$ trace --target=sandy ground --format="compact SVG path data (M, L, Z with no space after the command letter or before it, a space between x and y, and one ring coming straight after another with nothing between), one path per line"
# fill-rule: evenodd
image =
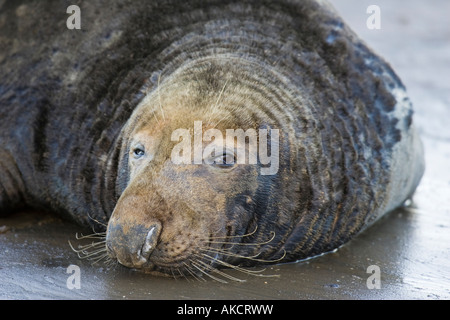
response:
M442 0L421 1L381 0L374 1L348 0L334 0L334 5L356 32L371 46L388 60L405 83L416 110L415 120L425 144L427 167L425 176L416 193L412 207L397 210L381 220L368 230L337 251L308 261L268 267L261 278L229 270L227 273L246 281L222 283L208 279L201 281L152 277L120 267L109 269L103 266L96 266L78 258L70 249L67 241L75 242L75 232L90 232L53 216L31 212L24 212L0 221L0 299L450 299L450 123L450 25L448 21L450 1ZM375 3L381 8L381 30L371 30L366 27L367 7ZM68 265L77 265L80 269L80 289L68 289L67 281L72 274L67 272ZM369 266L379 267L379 288L370 289L367 280L373 273L367 273Z

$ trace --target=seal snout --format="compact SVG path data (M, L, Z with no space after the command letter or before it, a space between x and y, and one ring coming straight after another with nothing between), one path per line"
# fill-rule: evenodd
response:
M156 222L150 225L146 224L139 224L128 226L124 226L116 221L111 221L108 226L107 237L107 247L110 255L114 257L123 265L132 268L140 268L150 263L150 257L157 245L162 228L160 223Z

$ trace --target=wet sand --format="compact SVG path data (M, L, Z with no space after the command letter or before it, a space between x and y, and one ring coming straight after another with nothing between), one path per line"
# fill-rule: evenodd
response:
M0 220L0 299L450 299L450 124L450 26L447 15L450 10L450 2L445 0L419 1L377 0L381 10L381 30L369 30L366 26L366 8L373 3L363 0L334 0L334 5L354 30L371 46L389 61L405 84L416 109L415 121L425 144L427 167L425 175L410 207L400 209L393 212L337 251L307 261L267 267L261 278L230 270L225 272L246 282L230 281L223 283L204 277L205 282L192 279L177 279L149 276L118 266L110 268L100 265L91 265L88 261L79 259L68 244L69 240L76 244L75 233L91 233L73 224L52 215L34 212L23 212ZM80 269L80 289L68 289L68 265L77 265ZM368 289L367 280L372 274L367 272L367 267L377 265L380 272L380 288Z

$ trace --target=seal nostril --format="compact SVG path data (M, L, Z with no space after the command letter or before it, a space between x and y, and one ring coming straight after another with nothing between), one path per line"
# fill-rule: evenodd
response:
M155 232L155 227L152 227L148 233L146 237L145 241L142 247L141 253L145 256L146 254L152 250L153 246L153 240Z
M141 249L139 252L140 257L146 259L144 260L148 260L151 254L155 248L156 246L159 235L160 228L159 225L155 225L150 228L145 238L144 244L143 244Z

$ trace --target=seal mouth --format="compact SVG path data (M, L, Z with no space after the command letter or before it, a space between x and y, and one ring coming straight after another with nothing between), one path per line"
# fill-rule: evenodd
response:
M156 244L153 239L154 239L155 230L152 228L148 233L144 244L140 253L141 257L145 254L144 258L148 258L145 263L139 266L136 265L132 268L145 273L150 273L168 275L176 278L190 276L196 277L208 270L216 269L220 260L220 255L217 251L212 257L204 253L213 250L220 251L226 244L215 245L211 240L213 236L212 232L207 238L203 239L197 238L185 246L185 250L181 251L175 256L167 256L168 247L177 246L173 244L161 244L161 247L155 248ZM146 256L147 254L152 255L151 260Z

